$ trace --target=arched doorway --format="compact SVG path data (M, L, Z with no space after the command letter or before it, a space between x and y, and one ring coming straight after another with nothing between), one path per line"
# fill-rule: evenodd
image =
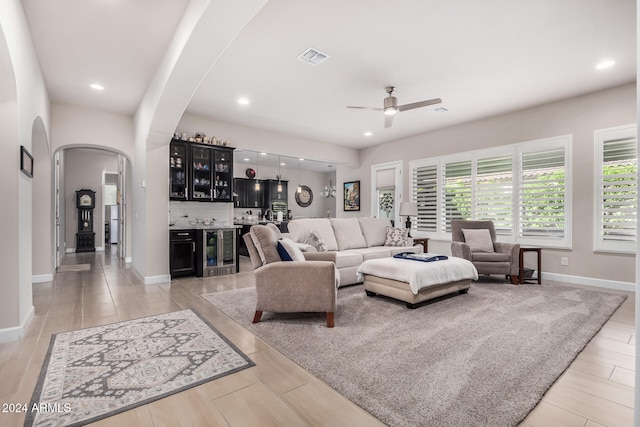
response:
M118 245L116 250L117 256L126 262L131 262L131 240L130 205L127 196L131 191L128 178L131 173L131 163L128 157L122 153L109 147L87 146L63 146L54 154L54 183L56 198L55 205L56 233L56 244L61 259L65 254L76 252L77 210L75 204L75 191L82 189L90 189L96 192L96 206L94 213L95 251L104 251L107 247L105 222L110 221L105 212L105 191L104 180L105 172L116 175L115 183L117 196L114 205L117 210Z

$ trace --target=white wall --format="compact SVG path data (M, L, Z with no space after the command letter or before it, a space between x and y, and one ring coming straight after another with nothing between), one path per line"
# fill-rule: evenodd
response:
M0 84L0 113L3 137L0 153L3 159L11 159L0 172L5 208L0 216L2 231L0 238L0 290L3 296L0 302L0 342L17 339L21 336L33 313L32 296L32 180L19 172L20 144L33 153L32 140L34 123L39 116L42 122L44 135L49 135L49 100L20 0L5 0L0 3L0 67L2 78Z
M79 146L84 147L105 147L125 155L130 160L134 158L134 142L133 117L128 115L105 112L79 107L57 104L52 104L51 113L52 139L52 153L63 147Z
M607 90L472 122L361 150L361 166L357 171L339 167L339 183L353 179L360 179L362 190L360 215L370 215L371 165L391 161L402 160L405 172L402 184L405 194L409 195L409 161L414 160L568 134L573 134L573 249L568 251L545 249L543 253L543 271L549 273L631 283L635 282L635 256L618 254L593 253L594 188L594 130L636 123L636 84L629 84ZM430 242L430 250L447 253L450 249L449 242ZM560 257L569 257L569 266L560 266Z
M333 163L338 163L358 167L359 161L359 155L358 150L309 139L304 139L285 134L246 127L184 113L174 132L180 133L185 132L191 137L197 132L203 132L207 135L216 137L223 140L228 140L232 147L253 151L264 152Z

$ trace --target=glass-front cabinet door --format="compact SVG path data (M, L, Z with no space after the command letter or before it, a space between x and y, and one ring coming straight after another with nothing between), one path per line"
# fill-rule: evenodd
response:
M235 236L236 234L235 229L223 229L219 231L220 241L220 246L219 250L220 256L220 264L223 266L231 266L235 265Z
M170 156L169 163L170 169L170 200L187 200L188 196L188 187L187 182L188 166L187 147L185 143L177 142L172 141L170 145Z
M212 157L213 151L208 147L192 144L191 149L192 179L192 186L190 196L190 200L203 201L212 201L213 197L212 190L212 179L213 175L212 170L213 161Z
M214 174L215 178L214 183L214 201L222 201L231 202L233 195L232 187L233 177L233 152L225 149L215 149L215 170Z

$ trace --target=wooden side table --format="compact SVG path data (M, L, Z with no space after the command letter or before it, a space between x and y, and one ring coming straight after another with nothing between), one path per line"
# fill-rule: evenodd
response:
M537 252L537 283L541 285L541 252L542 248L538 247L521 247L519 253L519 284L531 283L533 282L525 282L524 275L524 252Z
M428 253L428 244L429 238L413 238L414 245L417 244L422 244L424 252L424 253Z

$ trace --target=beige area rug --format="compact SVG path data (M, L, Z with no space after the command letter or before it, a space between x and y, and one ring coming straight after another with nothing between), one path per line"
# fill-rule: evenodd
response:
M58 267L57 270L58 273L65 272L73 272L90 271L91 269L91 264L75 264L71 265L63 265Z
M325 328L325 314L264 314L261 323L251 324L255 307L255 288L202 295L207 301L389 426L515 426L533 409L545 393L626 298L622 295L565 286L542 285L514 286L506 284L475 283L468 294L442 298L411 311L402 303L380 297L367 297L361 284L339 289L335 329Z
M25 426L75 426L84 425L128 410L229 374L254 366L253 362L208 323L191 309L53 335L34 394L27 410Z

